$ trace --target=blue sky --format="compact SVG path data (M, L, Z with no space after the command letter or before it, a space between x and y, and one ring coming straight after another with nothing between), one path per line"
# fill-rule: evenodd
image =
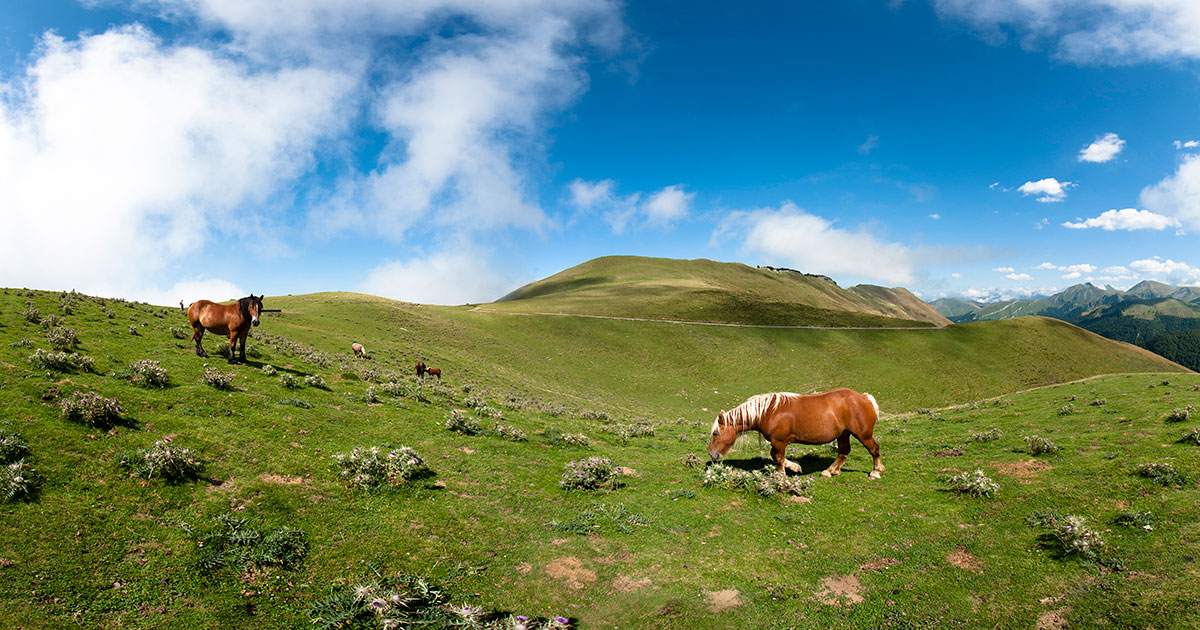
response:
M0 1L0 285L81 291L161 302L350 289L429 304L480 302L596 256L619 254L736 261L827 274L844 286L865 283L907 287L927 299L950 295L992 299L1051 292L1085 280L1125 288L1143 279L1200 285L1200 5L1190 0L848 0L830 3L611 2L604 0L262 0Z

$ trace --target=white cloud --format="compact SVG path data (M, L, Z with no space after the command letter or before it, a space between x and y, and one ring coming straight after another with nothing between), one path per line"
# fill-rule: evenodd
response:
M1055 264L1050 262L1044 262L1032 268L1039 270L1052 270L1063 271L1076 274L1074 277L1078 277L1082 273L1090 273L1096 270L1096 266L1087 263L1068 265L1064 266Z
M136 291L123 297L156 305L175 306L182 300L185 306L200 299L206 299L214 301L222 301L236 299L247 296L252 292L258 293L262 291L253 291L244 289L234 283L225 280L215 279L199 280L181 281L164 290L154 290Z
M1098 138L1085 148L1081 150L1078 156L1078 161L1084 162L1101 163L1107 162L1111 160L1122 151L1127 142L1114 133L1106 133L1105 135Z
M371 270L359 286L360 291L389 298L428 304L461 304L495 300L515 287L511 280L495 272L485 256L467 252L443 252L432 255L385 263Z
M1034 267L1034 269L1044 269L1042 270L1051 269L1056 269L1059 267L1050 262L1044 262Z
M1049 295L1059 292L1059 288L1051 287L1036 288L1028 287L1002 287L976 288L972 287L964 290L957 295L966 299L987 303Z
M635 192L628 195L618 195L615 190L616 184L611 180L592 182L576 179L568 185L568 202L583 214L599 211L614 233L621 234L640 219L646 227L666 228L685 218L689 213L694 194L685 192L681 184L667 186L647 196L640 192Z
M963 275L960 273L956 272L951 274L951 277L956 279L960 279Z
M1128 231L1145 229L1154 230L1162 230L1168 227L1180 227L1180 222L1175 218L1158 214L1147 210L1140 210L1131 208L1117 210L1113 209L1103 212L1099 216L1085 220L1079 219L1077 223L1063 222L1062 226L1073 229L1100 228L1107 231L1124 230Z
M1066 196L1066 190L1073 186L1072 182L1060 182L1054 178L1045 178L1037 181L1029 181L1021 185L1018 189L1024 196L1036 195L1039 202L1059 202L1064 200Z
M875 135L869 135L865 141L856 148L858 152L863 155L869 155L873 149L877 148L879 143L879 137Z
M1049 222L1048 218L1043 218L1034 224L1034 230L1042 230Z
M1032 280L1032 278L1029 274L1023 273L1010 273L1006 275L1005 274L1005 278L1012 280Z
M1164 260L1159 257L1149 259L1135 260L1128 266L1138 273L1155 276L1176 284L1200 282L1200 268L1194 267L1184 262L1179 262L1169 259Z
M314 68L253 70L209 49L167 45L136 25L68 41L54 35L44 36L24 77L0 85L0 186L3 191L4 228L0 230L0 285L70 287L100 295L148 295L162 288L164 273L174 266L186 266L219 235L223 251L261 252L258 242L277 220L270 210L273 195L312 165L316 143L342 129L344 122L335 114L351 82L341 73Z
M1075 272L1071 272L1060 276L1064 279L1075 279L1080 277L1083 275L1077 271Z
M1140 204L1152 211L1176 218L1185 225L1194 229L1200 228L1200 155L1190 153L1183 160L1174 174L1153 185L1143 189L1140 195Z
M1077 63L1115 64L1181 58L1200 59L1200 4L1192 0L934 0L934 6L941 16L963 20L977 27L983 36L993 42L1003 41L1007 37L1005 29L1011 29L1020 35L1023 44L1030 47L1049 41L1058 57Z
M935 213L928 215L931 219L935 220L939 220L942 218L940 214L936 213Z
M1175 140L1174 145L1177 150L1184 149L1188 149L1200 147L1200 141L1192 140L1185 141Z
M902 244L885 242L865 230L855 231L835 227L831 221L804 211L791 202L785 202L780 208L732 213L714 235L733 233L744 234L743 252L764 255L768 260L807 272L833 276L851 275L894 284L910 283L913 279L917 254Z
M1012 267L998 267L993 269L993 271L1004 273L1010 273L1016 270Z
M1102 269L1102 273L1114 276L1124 276L1130 274L1130 270L1123 266L1107 266Z

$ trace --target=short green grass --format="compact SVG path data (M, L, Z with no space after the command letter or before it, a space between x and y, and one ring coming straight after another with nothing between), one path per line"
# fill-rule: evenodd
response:
M266 317L249 345L251 364L226 367L211 336L205 361L171 331L187 324L177 309L77 298L64 321L79 333L78 351L94 358L97 373L45 373L25 361L46 335L21 315L28 299L44 314L60 312L60 294L9 290L0 299L0 428L21 434L47 481L33 500L0 505L0 616L10 628L297 628L309 626L308 609L337 586L353 585L374 567L432 579L461 601L512 614L570 616L579 627L1000 627L1029 628L1051 614L1078 626L1198 628L1193 611L1200 596L1197 474L1200 448L1179 440L1196 422L1166 423L1170 410L1200 401L1200 376L1191 373L1114 375L980 401L1008 392L1102 373L1162 370L1166 365L1074 328L1040 319L955 326L939 331L777 331L515 316L409 305L345 293L266 300L284 313ZM703 455L713 414L759 391L818 389L841 385L872 391L887 412L877 429L887 471L878 483L866 480L871 460L857 442L841 477L816 480L804 502L705 488L687 454ZM245 519L255 531L304 530L308 553L294 568L200 571L198 542L228 513ZM377 445L411 446L435 474L391 491L350 490L335 479L331 456ZM117 463L121 455L163 439L198 452L206 465L200 479L183 483L134 478ZM1099 563L1067 557L1026 521L1039 510L1081 516L1104 534ZM131 422L103 431L63 420L54 402L77 388L119 398ZM568 461L602 455L627 469L620 489L600 494L560 489L558 479ZM489 429L499 422L527 432L528 442L456 434L443 428L451 409L465 409ZM943 476L979 468L1001 486L994 498L968 498L946 491ZM130 362L157 359L171 378L165 389L139 388L124 378ZM1170 461L1193 478L1183 487L1163 487L1136 475L1138 465ZM790 453L812 475L833 459L827 448L793 446ZM419 386L407 371L418 358L444 369L444 382ZM321 375L327 387L284 388L262 365L296 376ZM201 382L205 363L235 375L232 391L217 390ZM655 435L625 438L604 429L645 419L655 425ZM1025 435L1049 436L1063 450L1034 458L1025 449ZM764 465L752 439L728 461L750 470ZM550 445L545 431L587 434L590 447ZM371 378L402 379L394 397L377 384L378 403L364 400ZM1152 512L1153 530L1109 523L1131 512ZM467 399L484 400L504 418L489 418L467 408ZM262 332L298 343L286 353L264 342ZM353 360L350 342L364 342L374 360ZM970 435L1001 428L1004 437L980 444ZM971 401L969 405L920 415L916 409Z

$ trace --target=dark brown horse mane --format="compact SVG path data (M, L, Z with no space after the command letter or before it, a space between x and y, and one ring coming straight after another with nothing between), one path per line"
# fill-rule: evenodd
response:
M251 296L245 297L238 300L239 309L243 316L249 318L250 316L249 310L249 306L254 299L253 293Z

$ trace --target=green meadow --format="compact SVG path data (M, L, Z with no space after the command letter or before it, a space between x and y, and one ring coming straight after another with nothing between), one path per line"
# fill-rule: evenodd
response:
M346 293L266 298L264 318L247 343L249 363L230 366L216 352L225 341L206 335L207 360L195 356L186 319L177 309L53 292L7 289L0 296L0 429L20 436L30 447L25 460L44 480L33 495L0 504L0 625L15 628L315 628L330 620L318 603L401 574L424 580L440 593L440 610L471 605L483 613L449 618L461 627L513 628L518 614L543 628L559 615L578 628L933 628L1200 628L1194 612L1200 605L1200 446L1183 436L1199 427L1200 376L1143 351L1047 318L1026 318L917 330L823 330L712 326L493 312L417 305ZM884 412L876 430L887 470L880 481L867 481L871 458L856 441L841 477L814 480L798 497L703 485L707 431L717 412L766 391L814 392L840 386L874 393ZM372 447L416 449L430 472L393 489L363 490L339 480L334 456ZM135 476L120 460L165 438L196 453L205 466L198 475L173 481ZM619 488L589 492L559 487L567 463L592 455L620 465ZM118 399L124 412L113 423L95 427L65 418L60 407L76 390ZM68 353L92 358L92 370L47 368L29 360L63 326L77 333ZM978 470L999 488L987 497L952 492L949 477ZM811 477L833 460L826 446L791 446L789 454ZM763 447L747 438L726 461L736 470L756 470L766 463ZM281 532L304 540L284 564L255 544ZM131 363L157 360L170 380L164 388L138 386ZM244 562L215 563L213 547L255 549ZM444 428L453 413L478 422L480 435L463 435ZM1062 533L1069 516L1083 519L1086 550ZM417 380L411 369L416 360L443 369L442 381ZM206 384L205 366L233 376L230 390ZM340 627L383 628L382 618L364 614ZM1058 450L1035 456L1026 437L1049 439ZM526 434L523 442L496 435L497 424ZM587 446L564 444L563 434L588 436ZM370 359L356 360L349 349L364 343ZM231 518L242 524L232 535L220 534ZM451 627L445 620L413 627Z

